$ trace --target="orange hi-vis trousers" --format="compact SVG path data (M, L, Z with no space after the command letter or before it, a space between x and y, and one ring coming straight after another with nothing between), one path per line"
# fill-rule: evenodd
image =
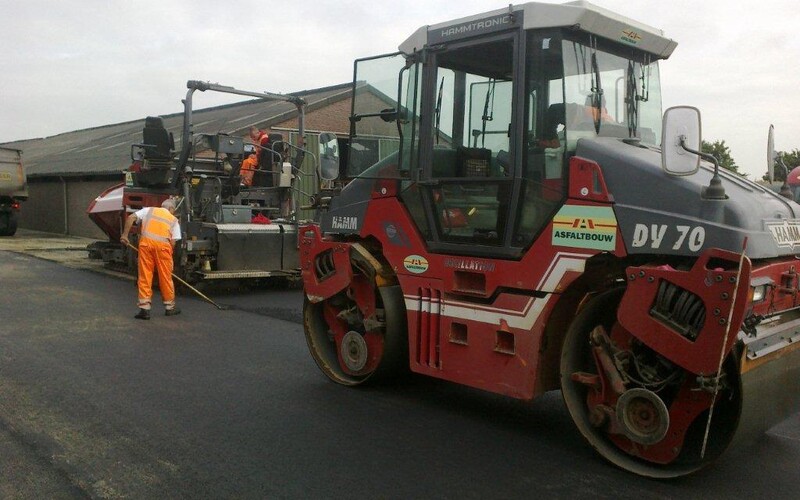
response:
M154 271L157 271L159 286L164 304L167 309L173 308L175 304L175 291L172 278L173 264L173 251L170 243L153 241L147 238L141 238L138 248L138 304L141 309L150 310L153 295L152 284Z

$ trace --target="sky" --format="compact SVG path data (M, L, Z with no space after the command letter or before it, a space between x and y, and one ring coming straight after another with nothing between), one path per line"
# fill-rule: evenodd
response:
M349 82L352 78L354 59L397 51L397 46L421 26L507 7L508 2L490 0L295 0L283 3L270 0L226 2L215 0L0 0L0 143L55 135L65 132L180 112L188 80L203 80L248 90L286 93ZM741 171L755 178L765 173L767 136L770 123L776 127L775 149L785 152L800 148L800 11L795 0L766 0L748 3L728 0L593 0L595 4L660 29L679 44L672 56L661 64L664 106L691 105L701 109L703 140L724 140ZM208 94L194 97L197 108L231 102L230 96Z

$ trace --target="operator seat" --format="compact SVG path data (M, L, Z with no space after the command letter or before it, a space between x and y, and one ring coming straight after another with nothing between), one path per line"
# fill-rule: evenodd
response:
M275 186L275 174L280 168L276 169L274 164L282 162L281 154L286 145L283 142L283 135L278 133L271 133L267 145L271 149L261 149L259 152L259 166L254 175L253 180L253 187L265 187L269 188ZM276 150L276 145L281 151Z
M232 158L229 154L226 160L230 162L231 168L230 174L225 178L222 179L222 192L221 196L224 198L228 198L239 194L242 188L241 183L242 180L241 175L242 158Z
M493 176L491 165L491 150L484 148L474 148L459 146L456 152L456 173L458 177L488 177Z
M280 133L272 133L270 134L269 135L269 142L273 145L273 149L275 149L274 146L277 143L283 143L283 135ZM278 148L282 148L286 145L284 144L280 144L282 145L278 145Z
M174 148L174 140L172 134L167 131L162 118L150 116L145 118L145 125L143 131L143 143L144 157L147 159L168 159L172 157L172 151Z
M558 141L558 125L566 125L566 107L564 103L554 103L549 106L546 111L544 116L543 133L541 139L549 141L555 140Z

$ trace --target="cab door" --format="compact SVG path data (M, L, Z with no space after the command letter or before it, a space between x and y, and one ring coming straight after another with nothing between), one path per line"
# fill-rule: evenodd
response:
M482 39L478 42L456 43L431 51L423 84L423 118L420 140L420 181L422 202L426 207L426 237L430 252L503 257L519 254L519 249L511 248L511 228L518 191L515 180L519 122L522 118L518 104L520 66L517 61L519 51L517 46L518 32Z
M410 121L400 113L407 113L408 103L399 103L398 98L413 101L416 97L416 65L400 52L355 61L349 141L346 157L345 178L352 179L359 176L366 177L386 176L386 172L366 171L371 167L388 163L399 165L401 161L406 161L404 170L408 170L408 160L411 156L409 148L401 155L401 143L404 135L403 126ZM393 175L398 175L395 169Z

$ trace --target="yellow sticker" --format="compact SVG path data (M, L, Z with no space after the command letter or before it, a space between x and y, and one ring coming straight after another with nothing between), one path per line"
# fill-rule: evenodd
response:
M418 255L410 255L405 258L403 262L405 269L410 272L415 274L419 274L423 273L427 271L429 267L429 263L425 257Z

